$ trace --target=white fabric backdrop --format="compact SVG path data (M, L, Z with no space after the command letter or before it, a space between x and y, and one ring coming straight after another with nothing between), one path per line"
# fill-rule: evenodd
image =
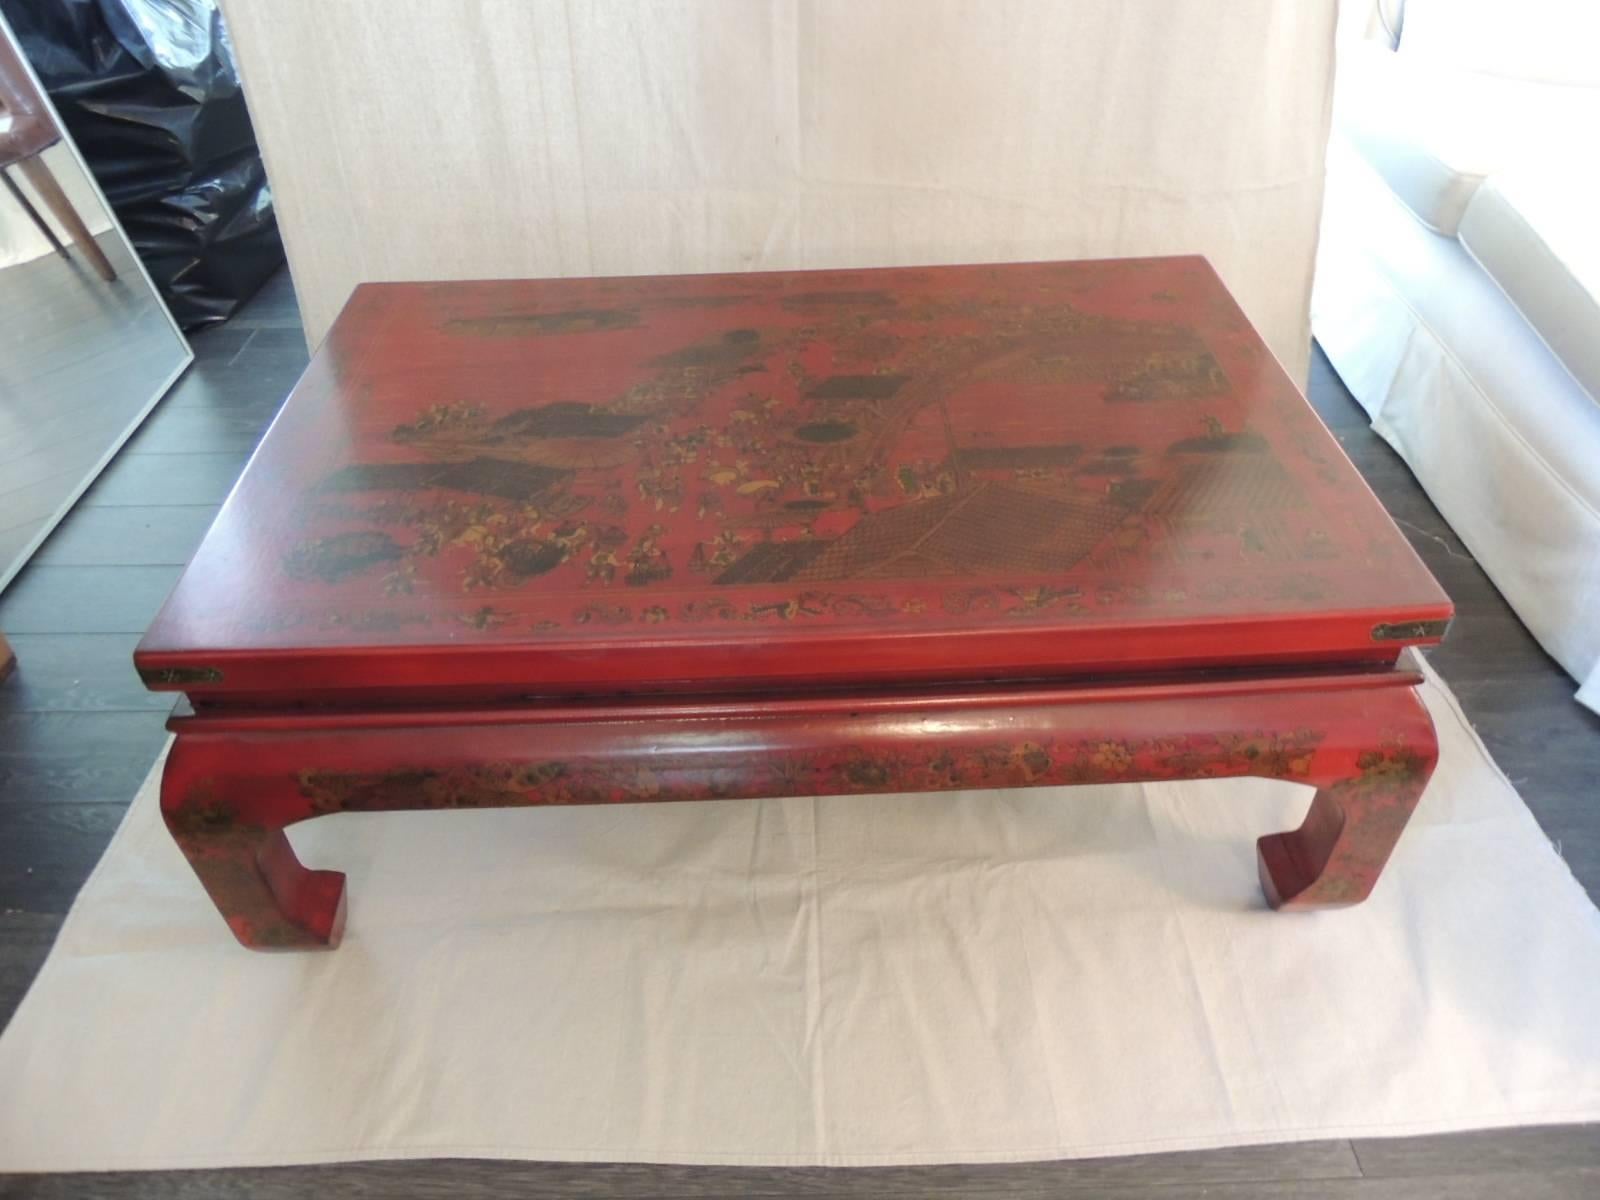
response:
M234 943L163 826L148 784L76 903L40 976L0 1040L0 1171L174 1167L440 1156L606 1161L866 1164L1034 1159L1600 1119L1600 916L1440 686L1424 689L1441 738L1441 763L1382 881L1365 905L1321 914L1267 912L1255 878L1254 837L1299 821L1309 790L1260 780L921 795L337 816L294 831L303 861L349 871L350 917L344 944L334 954L252 954Z
M1207 254L1295 379L1304 379L1309 347L1307 312L1331 93L1336 0L651 0L224 0L266 159L311 343L317 343L354 285L363 280L657 273L1187 253Z

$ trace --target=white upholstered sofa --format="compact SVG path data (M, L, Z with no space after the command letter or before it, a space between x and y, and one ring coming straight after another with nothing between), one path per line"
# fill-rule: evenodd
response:
M1313 294L1312 329L1339 375L1533 634L1579 683L1578 700L1600 711L1600 0L1405 0L1385 0L1387 36L1342 44L1322 232Z

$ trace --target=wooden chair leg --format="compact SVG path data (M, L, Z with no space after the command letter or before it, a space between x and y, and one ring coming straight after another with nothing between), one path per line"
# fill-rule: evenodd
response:
M17 166L51 212L67 231L100 277L107 282L116 281L116 272L42 158L36 156L19 162Z
M4 636L0 633L0 682L9 676L16 666L16 660L15 655Z
M69 252L56 235L54 230L37 210L27 196L4 171L0 168L0 181L41 233L60 256L70 258Z

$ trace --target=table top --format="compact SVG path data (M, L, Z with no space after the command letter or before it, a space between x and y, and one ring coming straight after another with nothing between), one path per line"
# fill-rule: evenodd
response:
M1392 659L1402 645L1438 640L1450 603L1201 257L1007 265L606 279L362 285L288 400L135 657L147 683L195 697L389 698L765 688L1086 675Z

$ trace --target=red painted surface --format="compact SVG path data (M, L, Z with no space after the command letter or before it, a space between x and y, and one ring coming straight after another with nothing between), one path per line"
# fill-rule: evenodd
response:
M1411 674L1392 667L1401 645L1438 640L1451 606L1201 259L641 279L370 286L357 290L135 657L150 686L189 692L196 714L178 717L161 798L167 823L240 942L253 946L335 945L344 924L344 876L299 865L282 830L331 812L942 790L1251 775L1298 781L1317 788L1304 826L1259 841L1262 887L1274 907L1317 907L1358 902L1371 890L1432 769L1437 749Z
M149 682L207 700L363 702L1088 675L1222 665L1392 661L1398 646L1438 635L1374 640L1374 626L1444 619L1450 605L1201 258L609 280L371 285L357 290L136 655Z

